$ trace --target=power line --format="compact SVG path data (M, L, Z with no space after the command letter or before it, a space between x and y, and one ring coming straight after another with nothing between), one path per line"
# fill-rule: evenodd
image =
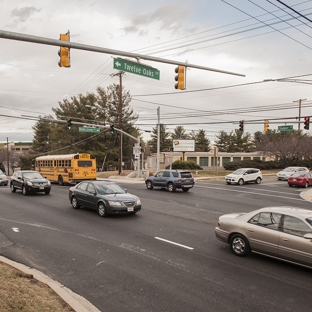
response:
M287 5L281 1L279 0L275 0L285 6L291 10L296 13L300 16L306 19L310 22L312 22L312 20L309 19L305 16L295 10L291 7Z

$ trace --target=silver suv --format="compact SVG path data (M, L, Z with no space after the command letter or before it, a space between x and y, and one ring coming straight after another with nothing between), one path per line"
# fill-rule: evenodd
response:
M225 178L226 183L229 184L235 183L234 184L242 185L249 182L255 182L256 184L260 184L262 180L262 174L260 170L255 168L240 168L242 169L238 169L231 174L227 175Z
M153 176L147 178L145 182L147 189L152 189L155 187L167 188L169 192L173 192L177 189L181 189L185 192L189 191L189 189L193 187L195 182L191 172L182 170L164 170L160 171Z
M298 173L296 172L303 173L307 173L309 172L308 168L304 167L294 166L290 167L288 167L277 173L277 179L280 180L288 180L288 176L289 177L294 173Z

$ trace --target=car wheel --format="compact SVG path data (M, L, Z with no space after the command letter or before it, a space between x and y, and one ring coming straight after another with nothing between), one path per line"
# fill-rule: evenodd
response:
M107 217L107 213L105 205L103 203L99 203L97 208L98 214L102 217Z
M240 184L240 186L244 184L244 180L243 179L239 179L238 184L239 186Z
M249 243L247 239L242 235L238 234L235 234L231 237L230 242L230 246L233 253L238 256L246 256L250 251Z
M173 183L168 183L167 188L169 192L174 192L175 191L175 187L174 187Z
M290 185L289 183L289 187L292 187L291 183Z
M188 192L189 190L189 188L182 188L183 192Z
M23 195L27 195L26 187L24 186L22 186L22 191Z
M304 186L306 189L309 185L309 183L307 181Z
M79 205L76 197L74 195L71 199L71 203L73 208L75 209L79 209L80 207L80 205Z
M260 184L261 183L261 179L262 178L258 177L255 182L256 184Z
M61 175L58 177L58 184L60 185L64 185L63 179Z
M46 195L50 194L50 190L46 190L45 193Z
M147 181L146 184L147 189L151 190L152 188L153 190L153 186L151 181Z
M16 191L16 188L14 187L12 183L11 182L10 188L13 193L17 192Z

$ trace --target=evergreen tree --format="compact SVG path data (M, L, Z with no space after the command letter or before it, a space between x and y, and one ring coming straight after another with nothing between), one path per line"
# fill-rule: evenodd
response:
M167 128L164 124L160 123L160 136L159 140L160 144L160 151L163 151L168 150L169 147L172 147L172 139L170 138L170 134L167 130ZM158 133L157 126L153 128L151 134L151 140L147 142L150 147L150 152L152 153L156 153L157 151L157 143Z
M210 146L210 141L206 136L206 131L202 129L200 129L197 131L192 130L190 134L190 138L195 141L195 152L206 152L210 151L211 147Z
M33 126L34 133L34 137L32 147L32 151L31 149L30 154L38 154L33 156L35 157L48 152L51 150L51 132L56 126L56 124L49 122L44 121L43 118L49 119L53 119L54 118L50 115L45 115L47 116L39 116L40 120Z
M48 151L54 154L62 154L82 152L89 153L95 156L97 160L97 166L102 168L103 160L108 165L118 166L119 148L118 132L116 131L114 135L110 134L108 128L100 128L100 133L80 132L79 127L73 124L72 130L67 130L67 119L74 121L89 124L91 126L95 124L108 126L112 124L137 138L140 134L134 124L138 117L133 111L129 104L131 100L130 93L122 89L122 124L118 124L120 110L119 101L120 87L114 84L108 87L106 91L102 88L97 88L97 93L88 93L85 95L80 94L64 100L58 103L58 107L52 109L55 115L55 119L65 121L61 124L39 121L34 127L35 132L34 149L36 153L44 153ZM128 166L131 167L132 149L133 139L123 134L122 150L123 161L128 162Z
M174 139L188 139L190 138L183 126L178 126L173 130L175 131L171 134L171 138Z
M221 130L216 136L217 138L215 141L215 146L218 147L220 152L251 152L255 151L255 146L250 134L249 133L245 133L236 129L235 131L231 131L228 135L225 131Z
M210 141L207 137L206 135L206 131L202 129L199 129L196 136L195 145L195 151L198 152L209 152L211 148L210 145Z

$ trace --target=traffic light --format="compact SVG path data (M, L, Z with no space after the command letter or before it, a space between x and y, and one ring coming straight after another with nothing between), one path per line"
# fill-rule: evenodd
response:
M304 128L305 130L309 130L310 117L304 117Z
M264 122L264 132L268 132L269 128L269 122L270 121L266 120Z
M243 132L244 130L244 121L242 120L240 121L239 122L239 130Z
M73 120L69 119L67 121L67 128L68 130L72 130L72 121Z
M110 128L110 133L113 134L115 133L114 125L111 125Z
M59 52L58 50L58 54L60 57L59 63L58 63L60 67L70 67L70 48L61 46ZM69 42L70 40L69 35L69 31L65 34L60 34L60 40Z
M183 66L179 66L175 68L175 73L177 73L177 75L175 77L175 81L177 81L177 83L175 85L175 89L178 89L182 90L186 89L186 68Z

